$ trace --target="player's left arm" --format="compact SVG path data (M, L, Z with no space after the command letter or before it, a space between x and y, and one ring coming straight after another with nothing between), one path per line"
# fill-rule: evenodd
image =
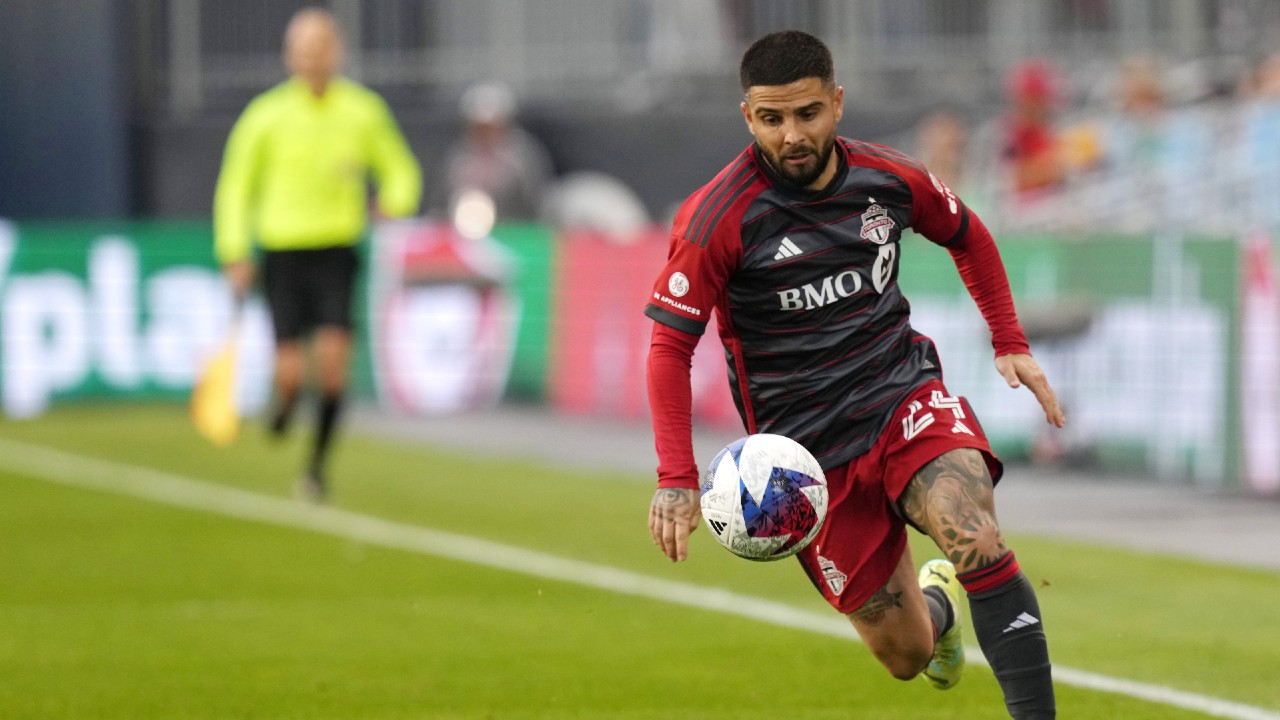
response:
M922 177L911 183L913 192L913 227L927 238L948 250L966 287L991 331L997 370L1012 389L1025 385L1034 395L1044 411L1047 422L1061 428L1065 422L1063 410L1046 376L1030 353L1028 342L1018 320L1006 271L994 239L981 220L960 201L952 191L925 170Z
M1047 378L1035 360L1029 353L997 356L995 360L996 368L1011 388L1017 388L1023 384L1032 392L1044 410L1047 422L1061 429L1065 423L1065 416L1057 397Z

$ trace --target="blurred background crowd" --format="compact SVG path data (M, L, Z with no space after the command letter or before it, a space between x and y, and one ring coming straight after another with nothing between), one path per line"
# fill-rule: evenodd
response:
M505 0L334 0L328 4L349 34L345 72L387 96L428 173L428 212L447 210L450 186L475 181L483 166L519 163L502 192L504 215L524 219L547 212L551 177L597 171L622 181L648 215L659 218L744 139L736 113L736 62L747 41L774 28L793 27L821 34L833 48L849 98L844 133L899 146L951 178L1000 227L1134 231L1189 221L1252 227L1280 222L1280 207L1265 190L1274 175L1280 87L1280 6L1261 0L977 0L962 3L916 0L770 2L766 0L554 0L536 5ZM226 131L249 97L280 80L279 45L282 24L305 2L290 0L104 0L98 2L16 0L6 3L0 33L5 62L0 81L7 103L0 125L8 159L0 173L0 210L9 216L111 216L188 217L205 214Z
M452 390L445 408L508 400L548 403L565 411L633 416L644 412L638 366L645 335L639 311L675 205L749 143L738 109L737 63L748 42L768 31L790 27L814 32L831 46L847 102L841 134L889 144L916 156L959 193L997 233L1029 334L1074 417L1070 432L1049 438L1033 430L1034 409L1001 395L972 309L957 307L962 291L945 262L917 271L917 286L905 285L923 330L937 337L947 356L949 381L990 408L993 439L1039 461L1142 469L1161 479L1269 494L1280 491L1278 339L1273 247L1280 207L1280 4L1264 0L539 0L6 0L0 11L0 216L13 222L15 268L41 271L36 238L65 238L64 220L89 223L85 237L132 233L143 283L175 236L198 247L228 131L249 98L282 79L279 38L289 17L305 4L321 4L336 15L348 38L344 72L385 96L424 170L423 222L446 218L466 238L496 240L489 259L374 246L364 369L369 393L421 411L431 390L398 390L378 373L466 374L457 356L382 370L378 284L439 284L447 272L421 271L430 258L465 266L471 288L508 287L512 321L477 320L486 332L511 335L498 357L475 361L487 391ZM52 398L111 386L111 373L90 367L79 380L46 379ZM706 417L725 423L723 378L707 381ZM175 370L147 388L180 393L191 376ZM213 266L202 245L181 262ZM437 337L415 350L420 355L446 345ZM93 270L76 269L93 295ZM9 405L12 415L44 406Z

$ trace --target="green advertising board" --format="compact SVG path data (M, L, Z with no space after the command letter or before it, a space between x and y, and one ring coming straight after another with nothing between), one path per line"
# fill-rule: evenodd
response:
M493 232L493 239L511 252L514 259L515 271L512 278L512 288L521 301L521 314L506 395L509 399L527 402L540 402L546 397L547 369L552 311L550 300L556 237L547 227L533 224L498 225Z
M1035 400L1025 390L1011 391L992 368L989 336L946 251L914 236L903 242L900 284L913 305L913 325L939 343L949 389L970 399L997 448L1012 458L1035 456L1147 472L1161 478L1217 487L1239 485L1241 446L1240 358L1241 248L1232 241L1171 235L1158 237L1036 236L1001 238L1000 249L1033 351L1062 396L1068 415L1067 431L1049 434ZM35 223L0 224L0 407L9 418L39 415L51 402L91 398L185 398L201 365L224 340L232 310L230 294L213 261L208 222ZM414 352L446 353L478 338L490 344L489 382L500 381L489 400L542 402L546 400L555 284L561 281L557 237L542 225L499 226L484 244L456 244L455 253L465 257L486 248L501 271L482 271L460 286L488 291L467 306L436 283L427 290L458 307L500 306L493 332L430 337L407 350L409 371L453 366L420 362ZM384 397L387 342L402 342L401 335L387 335L389 303L366 281L357 311L356 392L367 399ZM269 318L259 298L244 311L241 409L250 414L264 404L270 392L271 345ZM371 276L377 274L379 240L377 231L364 248ZM429 314L412 327L435 325Z
M189 391L198 357L218 342L229 313L229 296L213 266L208 223L47 223L6 224L0 234L0 382L5 413L13 417L38 414L54 399L81 397L178 397Z
M1068 427L1061 433L1046 433L1043 417L1029 392L1011 392L992 368L989 336L946 251L916 237L905 240L900 284L913 306L913 325L939 342L950 389L971 398L993 442L1013 457L1034 455L1090 466L1151 472L1170 481L1190 480L1210 487L1229 482L1238 474L1238 315L1241 254L1237 244L1228 240L1171 235L1158 237L1052 236L1005 237L999 246L1031 348L1058 390L1068 415Z
M37 415L53 401L93 398L180 399L187 395L203 361L225 340L233 303L211 253L211 228L208 222L32 222L0 225L0 407L10 418ZM501 389L508 398L538 402L545 393L549 288L554 235L548 229L530 224L496 227L492 241L511 255L508 292L518 299L514 338ZM248 413L260 408L269 394L271 356L269 319L261 298L255 295L247 304L243 322L244 346L241 364L241 407ZM372 349L383 308L370 305L367 272L356 295L355 319L358 344L352 383L359 396L373 398L379 372ZM372 240L360 246L368 265Z

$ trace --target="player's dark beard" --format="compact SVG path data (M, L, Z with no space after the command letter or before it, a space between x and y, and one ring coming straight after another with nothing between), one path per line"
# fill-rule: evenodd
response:
M817 179L826 168L829 162L834 148L835 138L834 134L825 140L822 147L815 154L817 159L816 163L798 168L790 168L784 163L785 158L772 154L757 142L763 155L778 176L789 184L805 189Z

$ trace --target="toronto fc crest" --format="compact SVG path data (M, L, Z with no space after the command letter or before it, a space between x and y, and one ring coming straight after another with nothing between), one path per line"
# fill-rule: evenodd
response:
M897 226L889 214L888 210L879 205L872 198L870 207L861 216L862 227L860 233L860 237L879 244L884 244L890 239L892 231Z
M848 576L837 568L834 563L826 558L819 555L818 558L819 566L825 579L833 594L839 596L843 591L847 583Z

